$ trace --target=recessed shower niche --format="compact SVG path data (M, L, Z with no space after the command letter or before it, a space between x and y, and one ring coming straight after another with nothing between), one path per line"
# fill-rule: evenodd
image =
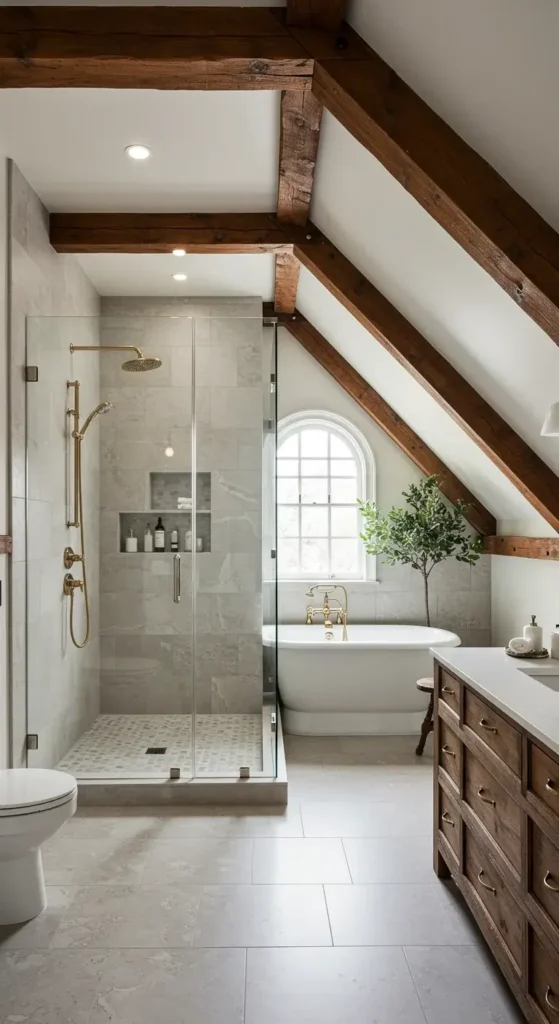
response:
M153 537L157 521L161 517L165 531L165 551L171 551L171 535L175 530L178 535L178 548L180 552L190 551L197 541L197 553L211 552L211 472L200 472L196 474L195 497L192 492L192 473L184 471L169 472L150 472L147 488L147 508L142 510L127 510L119 513L119 549L121 553L126 553L126 539L133 533L137 539L137 553L145 553L144 540L148 526ZM196 537L193 541L192 511L194 498L196 503Z

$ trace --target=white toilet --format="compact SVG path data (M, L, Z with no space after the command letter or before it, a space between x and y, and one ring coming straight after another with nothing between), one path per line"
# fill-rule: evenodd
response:
M0 924L10 924L30 920L42 912L47 905L40 846L49 838L75 813L77 802L77 782L70 774L48 769L0 769Z

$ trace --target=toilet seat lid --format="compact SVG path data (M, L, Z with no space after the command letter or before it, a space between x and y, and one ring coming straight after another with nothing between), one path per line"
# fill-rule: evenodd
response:
M8 769L0 771L0 816L37 811L53 806L57 806L71 799L77 790L76 778L65 772L46 769Z

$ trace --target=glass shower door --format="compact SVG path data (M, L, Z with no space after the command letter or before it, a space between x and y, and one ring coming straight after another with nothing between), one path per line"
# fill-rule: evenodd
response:
M194 320L194 430L193 459L196 490L193 543L194 688L195 777L275 777L276 705L275 658L275 501L273 493L275 474L275 397L270 367L275 365L275 331L263 327L262 316L240 317L233 313Z

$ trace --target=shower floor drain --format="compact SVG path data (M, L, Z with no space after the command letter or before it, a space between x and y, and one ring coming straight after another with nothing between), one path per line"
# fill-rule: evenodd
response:
M164 755L168 749L165 747L157 747L148 747L145 752L148 755Z

